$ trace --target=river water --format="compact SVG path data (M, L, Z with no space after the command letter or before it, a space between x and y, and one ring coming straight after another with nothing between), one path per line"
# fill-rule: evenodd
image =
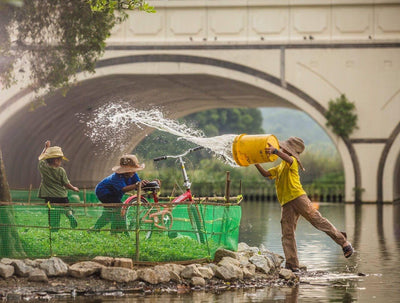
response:
M227 291L219 294L207 293L202 291L181 295L173 294L151 295L136 294L117 297L87 298L77 297L73 302L115 302L119 303L138 302L150 303L155 302L219 302L223 303L262 302L362 302L400 302L400 204L368 205L321 203L319 207L320 212L327 218L339 229L346 232L356 251L354 255L349 259L344 258L340 247L335 244L328 236L312 227L306 220L300 218L296 233L300 262L307 266L307 273L301 276L301 283L295 287L277 287L247 290ZM252 246L258 246L262 244L273 252L283 255L280 239L280 205L276 202L242 202L242 217L240 233L240 240Z

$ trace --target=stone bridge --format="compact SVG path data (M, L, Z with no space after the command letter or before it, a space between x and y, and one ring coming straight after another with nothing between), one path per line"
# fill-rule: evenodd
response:
M334 142L341 157L345 173L345 201L354 201L354 188L362 189L364 202L391 202L400 199L400 1L354 0L333 1L327 0L270 0L266 1L179 0L175 1L150 1L156 8L157 14L131 12L128 20L114 29L105 54L98 63L95 75L79 74L77 84L64 97L59 94L44 97L47 105L32 112L27 109L33 95L25 83L0 92L0 143L11 188L26 188L31 184L38 186L40 179L37 169L37 157L46 139L51 139L53 143L62 146L70 161L65 165L71 181L80 186L90 186L108 174L120 155L121 151L106 155L94 152L99 149L85 135L85 125L79 122L78 113L89 113L111 100L125 100L138 109L149 109L153 106L163 107L167 117L175 119L195 112L213 108L246 107L287 107L304 111L322 127ZM344 93L356 106L360 127L347 139L336 136L326 126L325 116L329 100L337 98ZM126 151L130 152L151 129L135 129Z

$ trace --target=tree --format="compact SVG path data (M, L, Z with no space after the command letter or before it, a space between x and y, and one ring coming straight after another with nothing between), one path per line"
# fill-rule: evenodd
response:
M96 61L104 52L106 46L105 41L109 36L113 26L124 21L127 17L125 9L137 9L153 13L155 9L142 0L26 0L22 1L0 0L0 81L7 87L29 76L30 88L37 93L42 90L49 92L59 89L67 90L78 72L87 72L94 73Z
M30 88L37 93L41 90L45 92L51 92L57 89L67 90L75 76L79 72L94 72L96 61L105 51L105 41L114 25L123 21L128 17L124 9L138 9L153 13L155 9L142 0L0 0L0 81L6 88L20 80L24 79L24 75L29 75ZM0 227L0 256L21 257L25 254L19 239L17 229L15 228L13 207L9 205L2 205L0 209ZM11 198L2 159L0 156L0 202L10 202Z
M330 100L328 110L326 114L327 122L325 126L332 127L334 133L340 136L347 138L357 128L357 121L358 117L354 112L356 108L354 104L348 100L343 93L340 97L335 100Z
M24 257L25 253L19 238L18 233L15 227L15 220L14 213L12 205L0 205L0 257ZM11 202L11 197L7 180L1 152L0 150L0 202Z
M232 133L248 133L255 134L265 132L262 128L262 116L260 110L255 108L236 108L232 109L214 109L192 114L184 118L185 121L194 121L194 126L203 130L207 136L214 136Z

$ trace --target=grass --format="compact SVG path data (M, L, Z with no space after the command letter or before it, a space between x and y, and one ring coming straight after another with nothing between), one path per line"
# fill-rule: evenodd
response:
M71 259L90 259L96 256L129 257L135 259L136 255L136 250L135 233L130 231L129 236L122 234L111 234L107 231L89 233L84 230L61 230L51 234L51 243L49 230L45 229L36 229L30 228L19 233L26 253L29 258L44 258L51 256L67 257ZM152 237L146 240L144 233L140 236L139 247L140 261L152 261L156 262L165 261L175 261L205 258L209 256L206 244L200 244L195 240L186 236L182 236L172 239L168 237L167 233L164 232L160 233L153 233Z
M69 222L64 214L61 214L61 229L56 232L50 232L48 228L48 218L46 209L44 207L39 211L16 211L16 224L24 227L17 227L21 241L28 258L46 258L53 256L66 257L77 260L90 259L96 256L129 257L136 259L136 235L135 231L130 231L128 236L122 233L115 234L111 234L109 230L110 225L105 226L100 232L88 232L89 228L94 225L100 213L96 216L85 215L82 210L75 213L79 223L78 228L74 229L69 228ZM170 238L167 232L157 229L152 234L151 239L145 239L146 231L142 229L139 233L139 261L152 261L156 262L165 261L175 261L199 259L210 257L208 248L207 243L200 244L195 239L195 234L191 231L177 233L178 237ZM211 251L215 251L218 247L211 239L208 244L212 246Z

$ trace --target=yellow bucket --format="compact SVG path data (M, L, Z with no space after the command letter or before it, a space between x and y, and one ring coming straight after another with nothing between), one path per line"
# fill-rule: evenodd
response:
M268 162L272 162L276 160L278 156L274 154L268 154L265 152L265 148L268 147L268 143L279 150L279 142L277 138L273 135L269 134L257 135L252 135L242 134L237 136L234 140L232 147L232 151L233 157L236 163L241 166L247 166L251 164L261 163Z

